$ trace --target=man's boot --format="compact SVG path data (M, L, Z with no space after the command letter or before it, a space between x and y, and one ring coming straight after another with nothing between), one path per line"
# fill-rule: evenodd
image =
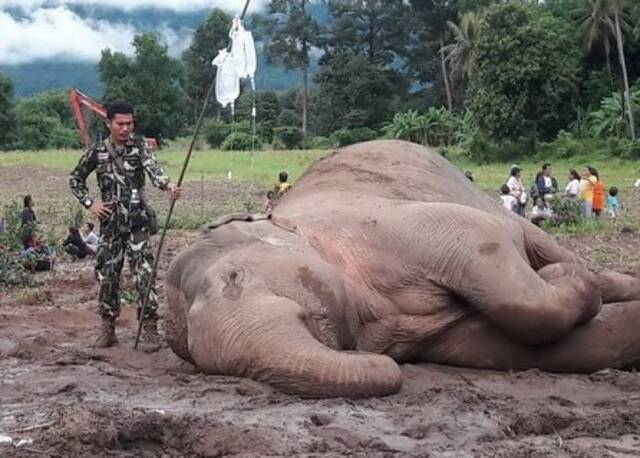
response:
M106 348L111 346L117 343L117 339L115 333L115 318L111 316L102 316L102 320L100 328L100 334L95 342L94 346L100 348Z
M143 321L143 330L142 334L143 350L149 352L157 351L161 347L162 339L158 332L157 323L157 318L148 318Z

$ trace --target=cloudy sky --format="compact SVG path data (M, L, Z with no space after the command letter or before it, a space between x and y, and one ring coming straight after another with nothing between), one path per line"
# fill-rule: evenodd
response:
M246 0L0 0L0 64L11 65L31 62L38 59L50 59L55 58L67 60L98 61L101 50L107 47L119 51L130 53L132 49L131 42L135 34L139 32L131 19L139 9L155 9L170 14L203 11L203 20L207 10L217 6L233 13L240 12ZM177 54L189 44L191 30L173 29L166 24L158 24L156 30L165 40L173 54ZM109 14L109 18L119 18L107 20L79 14L76 7L84 7L117 10L120 14ZM251 0L250 12L254 12L265 6L266 0Z

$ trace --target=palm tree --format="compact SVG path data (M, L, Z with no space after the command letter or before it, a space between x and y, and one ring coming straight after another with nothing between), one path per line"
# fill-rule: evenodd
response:
M623 79L624 89L624 96L631 138L635 140L635 126L630 97L629 85L624 50L624 40L623 31L631 29L628 22L628 15L626 11L627 4L627 0L588 0L591 7L591 13L587 16L582 18L581 26L588 36L598 37L603 40L608 40L609 35L615 37L618 53L618 57Z
M626 20L628 16L625 13L625 4L626 0L609 0L611 13L613 15L615 27L615 33L618 51L619 60L623 76L625 100L626 107L628 114L631 138L635 140L635 126L631 101L629 85L626 65L624 52L623 35L623 28L628 29L629 26Z
M602 44L606 58L607 69L610 81L613 81L610 58L611 43L611 39L614 35L614 26L608 14L608 0L590 0L585 3L584 7L573 12L578 16L579 29L583 37L585 46L588 50L592 50L597 44Z
M461 18L459 25L449 21L447 23L453 35L453 42L445 46L443 49L446 55L446 59L452 68L452 72L463 76L469 78L475 69L475 49L480 28L480 16L472 11L464 14Z

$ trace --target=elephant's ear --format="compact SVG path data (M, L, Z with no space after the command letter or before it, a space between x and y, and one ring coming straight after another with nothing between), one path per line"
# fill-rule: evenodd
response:
M387 395L398 392L401 386L401 371L391 358L383 355L355 352L341 352L330 349L313 338L301 319L303 309L294 301L265 292L247 294L243 292L241 299L224 301L219 298L212 300L203 295L199 296L190 309L188 316L189 352L199 369L207 373L212 373L245 376L267 383L282 391L306 397L363 397Z

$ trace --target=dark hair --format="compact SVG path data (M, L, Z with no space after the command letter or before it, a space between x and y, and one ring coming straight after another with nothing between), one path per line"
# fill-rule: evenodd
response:
M596 177L599 182L599 175L597 169L591 166L587 166L586 168L588 169L590 173Z
M546 206L546 203L544 197L541 195L536 195L534 199L534 205L536 205L539 199L540 200L541 200L543 204L543 206Z
M69 232L72 236L77 237L79 237L79 232L77 228L72 226L69 227Z
M93 232L93 230L95 226L92 222L86 222L86 224L91 232L92 230Z
M471 171L468 170L464 172L465 177L471 181L472 181L473 183L474 179L473 175Z
M544 163L542 167L542 170L546 170L547 168L551 167L551 164L549 163Z
M581 177L578 172L574 169L570 169L569 173L572 178L575 179L580 180L581 178Z
M500 189L503 195L504 194L508 194L510 193L510 189L508 185L504 184L503 184Z
M23 205L25 208L30 206L29 205L32 203L32 196L30 195L25 195L23 199Z
M280 172L279 175L279 181L283 183L287 181L288 179L288 173L286 172Z
M612 186L609 190L609 195L615 197L618 193L618 188L614 186Z
M517 166L512 166L510 170L510 175L512 176L516 176L520 171L521 173L521 168Z
M134 115L134 110L132 105L125 101L115 101L107 104L107 119L112 120L116 114L129 114Z
M275 196L275 195L274 191L268 191L266 196L268 197L266 198L271 198Z

